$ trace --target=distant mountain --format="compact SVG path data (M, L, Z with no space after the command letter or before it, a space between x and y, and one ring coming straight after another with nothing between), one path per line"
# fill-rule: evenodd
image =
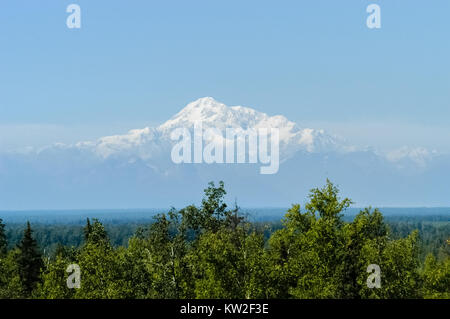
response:
M143 129L131 130L128 134L104 137L95 142L85 142L70 146L60 145L56 147L70 147L82 150L89 150L101 157L106 158L113 156L133 156L145 160L149 160L163 154L166 155L167 150L171 148L174 143L170 138L171 132L177 128L187 127L192 129L195 123L201 121L204 128L217 128L223 131L227 128L233 128L245 130L252 128L278 128L280 132L280 145L282 158L286 158L298 151L314 152L343 151L348 150L338 138L327 134L322 130L316 130L308 128L301 128L295 123L280 115L270 117L266 114L247 107L237 106L228 107L210 97L205 97L189 104L169 120L158 127L154 128L147 127Z
M42 148L0 155L0 209L77 208L121 208L181 206L197 201L209 181L225 180L230 200L237 199L238 204L248 206L286 206L293 202L302 201L310 188L322 185L327 177L342 187L343 195L352 197L359 205L420 206L450 206L449 193L450 157L420 148L404 148L385 154L370 148L362 149L350 145L340 138L324 131L302 127L281 115L271 116L247 107L237 106L229 107L207 96L191 103L159 127L131 130L127 134L103 137L95 141L80 142L72 145L56 144ZM228 128L242 130L264 128L277 128L280 133L280 167L278 173L273 175L259 175L260 164L174 164L171 159L171 149L176 142L169 137L176 128L184 127L192 130L197 121L203 122L203 128L216 128L222 131Z

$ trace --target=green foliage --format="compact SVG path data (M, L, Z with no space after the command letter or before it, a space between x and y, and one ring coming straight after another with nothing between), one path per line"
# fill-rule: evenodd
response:
M7 241L5 229L5 224L3 224L3 221L0 217L0 258L6 256L7 252Z
M145 268L151 279L151 287L150 296L164 298L180 298L189 296L188 286L190 281L190 270L187 264L186 256L188 248L188 244L186 241L186 223L181 215L173 209L167 215L163 214L156 217L156 221L149 228L148 236L145 245L146 245L147 257L144 261Z
M431 253L426 258L425 264L423 272L423 294L425 298L442 299L450 299L450 258L447 258L439 262Z
M322 189L316 188L312 189L309 196L310 201L305 205L306 211L312 214L319 213L320 217L326 220L330 220L334 222L340 223L342 217L341 213L353 203L350 199L346 198L341 201L338 196L339 191L337 187L334 185L327 179L326 184Z
M0 299L16 299L25 297L25 292L23 286L22 280L20 276L20 269L17 260L20 253L19 249L13 249L8 251L7 255L0 258Z
M132 294L131 282L125 280L124 274L128 266L124 257L123 249L114 250L109 241L109 239L103 226L98 220L94 220L93 224L88 223L86 228L91 227L88 232L85 232L87 240L77 255L77 263L81 269L81 288L76 289L74 298L89 299L129 298Z
M64 258L63 254L59 253L56 257L54 261L47 263L45 270L42 274L42 284L39 284L37 291L35 295L37 298L50 299L66 299L73 298L75 292L73 289L69 289L66 284L68 275L70 275L66 271L68 265L72 264L68 259Z
M273 281L285 282L285 286L281 288L281 295L285 297L306 298L334 298L343 297L342 280L345 251L345 240L343 228L342 211L351 205L351 200L347 198L340 200L337 188L327 179L327 184L321 189L312 189L309 197L309 201L305 206L306 212L302 213L299 205L294 205L288 212L284 222L285 228L274 234L274 242L268 242L275 245L271 247L271 254L275 255L273 268L282 268L280 281L275 277Z
M132 297L137 299L152 298L156 298L158 295L152 280L153 274L151 271L152 268L147 266L150 259L149 257L151 246L148 240L135 236L129 240L128 249L122 251L121 257L125 267L123 275L126 280L132 283L133 293Z
M195 298L264 298L268 296L265 287L268 279L267 264L264 258L264 243L263 236L255 232L249 232L245 225L241 225L235 228L223 228L219 231L215 232L206 232L199 238L191 252L189 257L193 270Z
M367 286L365 280L367 276L366 270L368 265L373 264L378 264L380 261L378 257L381 251L386 244L388 240L387 236L388 232L388 228L383 219L381 212L377 209L372 211L371 208L365 208L354 218L353 222L349 223L344 226L344 247L345 253L343 259L343 270L342 274L343 294L346 298L355 298L362 297L360 290ZM375 249L372 254L364 255L365 248L373 246ZM368 292L372 292L371 288Z
M210 231L214 232L218 231L223 224L229 219L231 212L227 210L227 206L224 202L224 196L227 194L224 188L224 184L221 180L218 187L215 187L214 183L210 181L208 188L204 189L205 196L202 201L201 207L197 207L193 205L188 206L180 211L183 221L187 228L191 229L197 233L204 231Z
M297 203L291 206L280 224L251 223L241 214L238 206L230 210L223 200L226 193L223 182L209 184L199 207L191 205L179 210L174 209L156 216L150 225L104 225L98 220L87 219L85 226L77 225L73 226L37 225L39 242L49 249L43 259L28 222L17 248L11 248L12 243L18 242L18 224L7 230L0 219L0 298L44 298L49 299L82 298L90 299L105 298L422 298L450 298L450 249L448 222L404 220L386 222L378 209L364 208L351 220L344 219L343 213L353 203L347 198L340 199L338 188L327 179L325 187L312 189L303 210ZM81 289L69 289L66 284L69 274L65 271L70 264L79 264L81 271ZM379 264L381 271L381 288L368 288L368 265ZM11 247L7 251L7 238ZM130 238L131 229L136 233Z
M99 221L98 219L94 219L94 223L92 226L88 217L87 222L87 223L83 231L84 233L84 238L86 243L92 243L97 244L109 242L109 239L107 235L106 231L104 227Z
M17 262L19 266L19 274L21 279L23 283L23 286L26 296L31 296L32 293L37 284L40 280L40 273L43 268L43 263L42 256L40 252L36 241L32 235L32 230L29 222L28 222L22 239L19 245L18 244L19 253L17 256Z
M381 269L381 289L369 289L365 284L367 276L360 275L358 281L361 286L360 296L367 298L416 298L420 297L419 291L420 281L418 259L418 233L414 232L406 238L395 240L389 240L383 243L374 239L369 240L362 248L361 257L366 268L369 264L378 264Z

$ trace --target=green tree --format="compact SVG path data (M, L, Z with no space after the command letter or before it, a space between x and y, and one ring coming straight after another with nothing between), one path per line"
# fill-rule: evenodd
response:
M381 288L377 289L370 289L366 284L367 274L361 273L358 279L359 284L361 288L360 295L364 298L371 298L394 299L416 298L420 297L420 288L419 262L418 255L419 251L418 240L418 232L414 230L408 237L395 240L389 240L383 246L375 240L368 240L364 245L361 252L361 256L362 262L365 268L371 264L375 264L379 265L381 272Z
M17 257L17 262L19 266L19 270L20 276L24 286L24 290L27 296L31 296L31 294L36 285L40 280L40 272L44 265L43 263L42 256L36 241L32 235L32 230L29 222L27 222L27 226L22 239L18 246L19 252L20 252Z
M446 258L445 260L439 261L430 253L426 258L424 266L423 275L423 295L425 298L442 299L450 299L450 258Z
M5 224L4 224L2 219L0 217L0 258L6 256L7 250L7 241L5 229Z
M215 232L210 231L202 234L194 245L190 255L190 263L193 269L195 290L195 298L267 298L267 284L269 277L267 270L267 265L264 253L264 240L262 234L249 230L244 223L237 228L223 227Z
M9 250L6 256L0 257L0 299L13 299L22 298L26 297L22 281L20 274L20 270L19 266L17 262L20 252L17 248L15 249Z
M38 285L37 291L35 295L39 298L50 299L68 299L73 297L76 289L69 289L67 286L67 279L69 275L66 271L67 267L72 263L64 257L62 253L58 253L53 261L49 262L45 270L42 274L42 283Z
M323 188L316 188L311 190L308 202L305 206L305 213L301 212L300 205L294 205L288 212L283 222L284 229L277 231L269 241L269 257L272 264L272 269L276 270L272 277L280 297L285 298L290 296L298 298L338 298L343 296L343 285L341 280L344 270L345 245L342 216L342 212L352 204L351 200L347 198L340 200L338 188L328 180Z
M85 227L83 228L84 240L86 243L89 239L89 237L92 231L92 227L89 218L87 218Z
M362 255L362 251L365 244L372 243L376 249L374 255L379 255L381 250L385 247L388 239L387 235L388 228L383 219L383 216L378 209L372 211L371 208L366 208L358 213L352 222L344 225L345 247L345 253L343 263L343 271L341 280L343 284L343 293L342 297L349 298L360 298L360 292L366 282L358 282L358 278L362 278L360 281L367 276L366 270L368 265ZM368 263L375 263L379 258Z
M73 228L51 225L37 227L33 233L29 223L21 238L22 229L16 226L9 229L11 243L21 240L15 249L6 250L6 238L3 224L0 219L0 298L159 298L418 298L449 298L450 274L450 242L448 238L448 225L408 218L386 223L379 209L364 208L350 222L342 214L352 203L349 198L340 199L338 188L328 180L324 187L312 189L304 208L295 203L287 212L281 224L250 223L240 212L239 207L230 210L223 200L226 192L222 181L217 187L211 182L206 189L200 206L190 205L178 211L174 209L156 216L154 222L138 229L125 247L127 235L135 230L135 225L108 225L108 230L96 219L87 219L85 227L77 226ZM81 289L68 289L66 285L68 275L66 271L68 264L79 264L81 271ZM372 264L379 265L381 272L381 288L369 288L367 268ZM50 248L51 252L43 263L34 235L46 249ZM424 252L432 253L425 258Z
M96 243L96 244L100 243L109 242L109 239L106 231L103 225L102 225L98 219L93 219L94 223L92 224L91 225L90 221L88 217L86 225L84 229L84 234L85 242L88 243Z
M127 249L123 251L123 261L125 268L123 275L130 284L133 289L133 298L139 299L156 297L158 295L153 288L152 281L152 274L149 270L152 268L148 266L150 255L151 244L147 239L142 237L137 234L129 240Z
M155 222L149 227L148 242L148 255L144 262L147 270L151 277L151 298L183 298L191 296L190 283L191 271L188 266L186 257L188 250L188 246L186 234L187 229L186 224L183 220L183 215L173 209L167 214L162 214L155 217Z
M291 287L295 286L300 274L299 263L293 262L295 260L299 260L301 252L306 250L307 245L306 238L306 234L311 228L315 220L314 214L309 212L301 213L300 205L296 204L289 209L282 222L283 228L274 232L270 237L268 241L268 248L266 253L269 266L269 272L270 284L268 288L269 298L287 298L292 297L290 292Z
M227 210L227 206L224 201L224 197L226 194L223 181L220 181L217 188L213 182L210 182L208 187L204 191L205 196L202 200L202 204L200 209L193 205L191 205L181 210L180 213L182 215L183 221L187 227L192 229L197 233L204 231L210 231L215 232L219 230L222 225L226 223L232 213L231 211Z
M99 221L94 219L94 223L90 225L91 229L87 237L87 241L81 249L77 257L77 262L80 267L81 273L81 288L75 290L74 298L91 299L129 298L133 296L131 284L124 276L127 265L121 257L124 255L122 251L116 251L111 245L108 237L103 225Z

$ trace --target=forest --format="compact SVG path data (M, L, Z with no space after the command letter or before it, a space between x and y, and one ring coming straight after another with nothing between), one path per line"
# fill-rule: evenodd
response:
M226 194L224 182L208 184L200 205L193 205L159 214L150 223L103 224L97 219L87 219L85 225L36 224L5 225L0 218L0 298L67 299L194 299L198 298L255 299L318 299L356 299L369 298L384 299L425 298L450 299L450 223L447 217L428 218L420 217L385 218L379 209L365 208L350 219L344 217L344 212L353 204L350 198L341 198L337 187L328 180L323 187L311 189L305 205L293 204L280 222L251 222L237 205L230 207L223 201ZM80 288L69 288L67 267L74 264L80 268ZM380 285L375 287L368 285L368 265L378 265L380 270Z

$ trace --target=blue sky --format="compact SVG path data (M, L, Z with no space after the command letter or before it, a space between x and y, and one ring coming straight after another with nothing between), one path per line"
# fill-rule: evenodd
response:
M450 17L450 2L446 0L424 1L345 1L325 0L291 1L236 0L218 1L209 0L175 1L3 0L0 5L0 150L28 145L40 145L53 142L71 142L124 132L129 129L158 124L166 120L189 102L203 96L211 96L229 105L246 105L273 115L282 114L304 126L320 127L344 136L351 142L383 148L393 148L403 146L422 146L450 152ZM366 6L374 2L381 6L382 29L372 31L366 27ZM82 12L82 28L77 30L66 28L66 6L72 3L80 4Z

